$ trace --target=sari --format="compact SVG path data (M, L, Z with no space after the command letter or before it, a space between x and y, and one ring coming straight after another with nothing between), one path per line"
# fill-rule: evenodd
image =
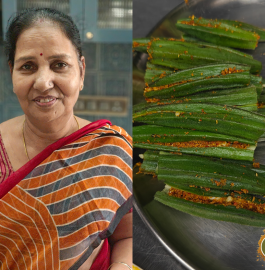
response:
M106 270L109 265L110 259L110 251L107 239L114 231L120 220L132 208L132 183L131 138L122 128L108 125L112 123L105 120L98 120L49 146L0 184L0 270L13 269L29 270L41 269L53 270L78 269L105 238L102 248L90 269Z

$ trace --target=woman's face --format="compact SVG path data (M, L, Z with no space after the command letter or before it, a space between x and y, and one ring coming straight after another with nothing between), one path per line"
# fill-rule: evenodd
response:
M74 105L76 103L79 93L83 86L85 66L84 57L80 60L83 63L79 63L77 53L74 46L71 42L60 29L60 28L49 22L39 22L38 24L24 31L17 40L14 63L14 67L11 70L14 92L17 96L24 113L33 120L38 121L49 122L55 120L67 121L72 114Z

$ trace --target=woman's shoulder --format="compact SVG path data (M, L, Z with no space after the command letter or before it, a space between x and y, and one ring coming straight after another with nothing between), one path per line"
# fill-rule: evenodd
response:
M14 135L17 131L19 126L21 126L22 121L23 123L24 116L20 116L13 118L2 123L0 123L0 133L2 137L8 136L10 135L14 136Z
M109 126L109 130L115 134L116 134L116 136L124 138L128 143L128 144L132 145L132 138L128 133L126 130L119 126L114 125L110 125L112 126Z
M114 125L108 125L108 124L97 130L98 134L98 145L104 146L110 154L115 155L125 161L129 164L131 164L132 150L132 139L130 135L121 127Z
M21 126L21 117L17 117L12 119L11 119L0 124L0 183L6 179L14 170L12 165L8 154L11 151L7 151L10 149L10 145L15 147L16 150L16 146L14 142L16 139L18 134L17 130L18 126Z
M104 152L113 154L118 152L117 156L122 155L122 157L126 156L126 159L131 158L132 154L132 139L130 135L121 127L107 123L105 125L98 127L94 130L89 132L83 137L78 140L83 143L87 141L87 146L90 152L93 150L98 151L100 149Z
M99 132L99 135L110 139L111 138L117 138L121 139L127 143L127 144L132 145L132 139L130 135L121 127L119 126L106 124L106 125L98 129L96 132Z
M125 139L131 144L132 144L132 139L128 132L121 127L119 126L107 124L93 132L96 133L100 136L106 136L107 134L111 135L112 134L115 136L123 137ZM81 128L93 122L91 122L85 119L79 118L81 117L76 117L80 127Z
M20 116L6 121L0 124L0 134L2 142L8 154L10 154L12 149L16 149L18 141L20 140L20 138L22 130L22 125L24 120L24 116Z
M78 126L79 124L80 128L82 128L87 125L91 123L91 122L85 119L75 116L75 117L78 122Z

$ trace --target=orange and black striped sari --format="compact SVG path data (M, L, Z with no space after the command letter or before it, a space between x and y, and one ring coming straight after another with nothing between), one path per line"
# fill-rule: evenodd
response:
M121 219L131 209L132 193L132 183L131 138L124 130L116 126L112 126L101 120L93 123L51 145L20 169L9 176L0 186L0 270L7 270L51 270L78 269L102 240L110 236Z

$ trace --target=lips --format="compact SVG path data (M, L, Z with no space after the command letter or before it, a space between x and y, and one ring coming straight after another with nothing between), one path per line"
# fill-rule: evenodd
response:
M40 106L50 106L54 104L57 100L59 98L57 98L53 96L39 96L33 99L33 102L34 100L36 104Z
M47 103L57 98L44 98L46 99L43 98L41 99L35 99L35 101L42 103Z
M35 98L32 100L37 101L43 103L47 103L58 98L55 97L53 96L39 96Z

